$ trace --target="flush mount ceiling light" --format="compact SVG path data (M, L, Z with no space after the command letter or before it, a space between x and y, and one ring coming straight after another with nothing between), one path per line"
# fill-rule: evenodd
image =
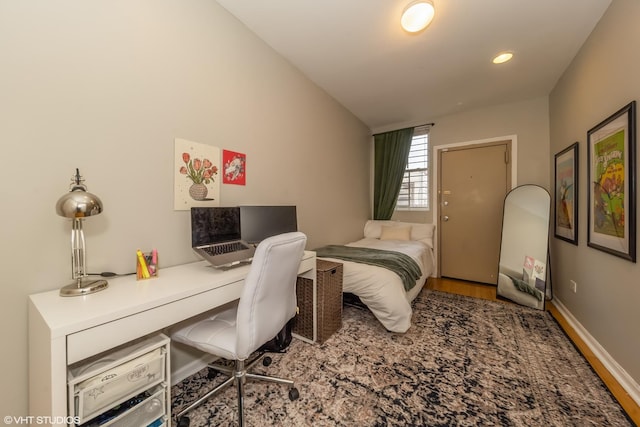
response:
M401 24L404 30L411 33L419 32L428 26L434 17L435 11L434 6L431 0L422 0L420 1L413 1L406 7L402 15Z
M494 57L492 61L495 64L501 64L507 62L513 58L513 53L509 52L503 52Z

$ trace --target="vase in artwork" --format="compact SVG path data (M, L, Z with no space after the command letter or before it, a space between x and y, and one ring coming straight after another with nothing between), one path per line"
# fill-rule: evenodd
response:
M189 188L189 193L191 197L192 198L197 201L201 201L206 199L208 193L208 189L205 184L199 183L193 183Z

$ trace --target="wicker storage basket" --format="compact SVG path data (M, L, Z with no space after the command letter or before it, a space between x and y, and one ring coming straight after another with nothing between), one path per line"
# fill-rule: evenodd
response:
M292 332L311 341L322 343L342 326L342 295L343 265L339 263L317 259L317 276L316 280L317 294L317 300L315 307L317 314L317 325L313 321L314 304L313 297L313 280L298 277L296 290L299 312Z

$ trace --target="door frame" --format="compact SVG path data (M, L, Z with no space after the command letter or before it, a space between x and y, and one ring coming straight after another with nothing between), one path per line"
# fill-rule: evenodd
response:
M434 253L435 263L433 277L440 277L440 257L439 244L440 228L439 205L441 198L439 187L440 151L447 151L452 148L471 148L489 143L504 141L511 141L510 157L511 173L511 188L517 187L517 135L509 135L505 136L447 144L432 146L432 159L435 159L432 170L433 174L433 191L431 197L431 202L433 219L432 222L436 224L436 231L434 234Z

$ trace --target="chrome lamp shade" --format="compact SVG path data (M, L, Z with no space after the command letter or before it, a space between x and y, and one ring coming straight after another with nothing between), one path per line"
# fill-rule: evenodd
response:
M71 244L71 253L72 275L73 282L60 289L60 296L76 296L89 294L108 288L107 280L89 278L86 271L86 256L85 241L82 224L84 218L102 213L103 207L101 200L96 196L88 192L77 168L76 173L72 179L69 192L61 197L56 204L56 213L61 216L72 219Z

